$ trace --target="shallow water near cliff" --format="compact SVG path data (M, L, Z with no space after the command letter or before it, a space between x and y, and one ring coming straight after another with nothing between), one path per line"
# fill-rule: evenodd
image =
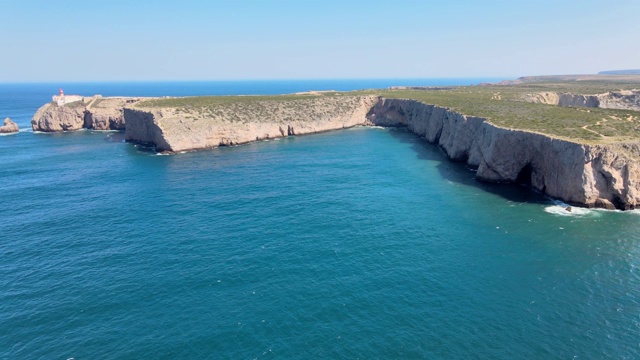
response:
M576 209L568 216L562 205L518 186L495 186L477 183L465 165L449 162L437 148L402 130L356 128L348 130L163 157L124 142L121 133L87 131L57 134L22 133L0 138L0 335L0 358L56 359L225 358L640 358L640 213ZM4 101L5 109L20 109Z

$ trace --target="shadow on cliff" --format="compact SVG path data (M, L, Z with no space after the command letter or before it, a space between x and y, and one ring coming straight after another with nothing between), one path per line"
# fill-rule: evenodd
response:
M525 186L516 184L496 184L480 182L475 177L475 170L471 169L463 162L457 162L451 161L439 146L415 135L404 128L398 128L390 131L390 134L399 141L404 143L408 143L415 152L418 159L438 162L437 168L441 176L447 180L459 184L472 187L495 194L513 202L524 203L535 203L542 204L550 202L544 196Z

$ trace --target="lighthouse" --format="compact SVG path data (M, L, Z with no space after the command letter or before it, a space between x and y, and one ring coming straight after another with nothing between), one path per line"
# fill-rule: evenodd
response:
M63 106L66 104L79 101L83 101L85 99L81 96L77 95L71 95L65 96L64 92L62 88L60 88L59 91L59 95L54 95L52 98L53 102L57 103L58 106Z

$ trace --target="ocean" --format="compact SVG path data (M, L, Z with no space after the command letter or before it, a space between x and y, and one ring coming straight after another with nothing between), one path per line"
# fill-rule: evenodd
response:
M640 213L575 208L570 214L562 209L566 206L521 186L479 184L465 164L450 162L438 148L401 129L358 128L166 156L125 142L123 133L86 131L51 134L31 133L29 119L62 86L67 93L138 96L253 94L288 93L315 89L345 90L403 85L454 85L475 83L492 79L420 79L412 80L243 81L184 83L0 84L0 118L12 117L24 131L0 138L0 359L171 359L368 358L397 359L639 359L640 350Z

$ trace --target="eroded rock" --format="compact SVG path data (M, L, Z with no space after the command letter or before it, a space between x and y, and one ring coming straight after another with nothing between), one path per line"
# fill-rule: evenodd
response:
M9 133L14 133L19 132L19 128L18 125L9 118L5 118L3 124L3 126L0 126L0 133L8 134Z

